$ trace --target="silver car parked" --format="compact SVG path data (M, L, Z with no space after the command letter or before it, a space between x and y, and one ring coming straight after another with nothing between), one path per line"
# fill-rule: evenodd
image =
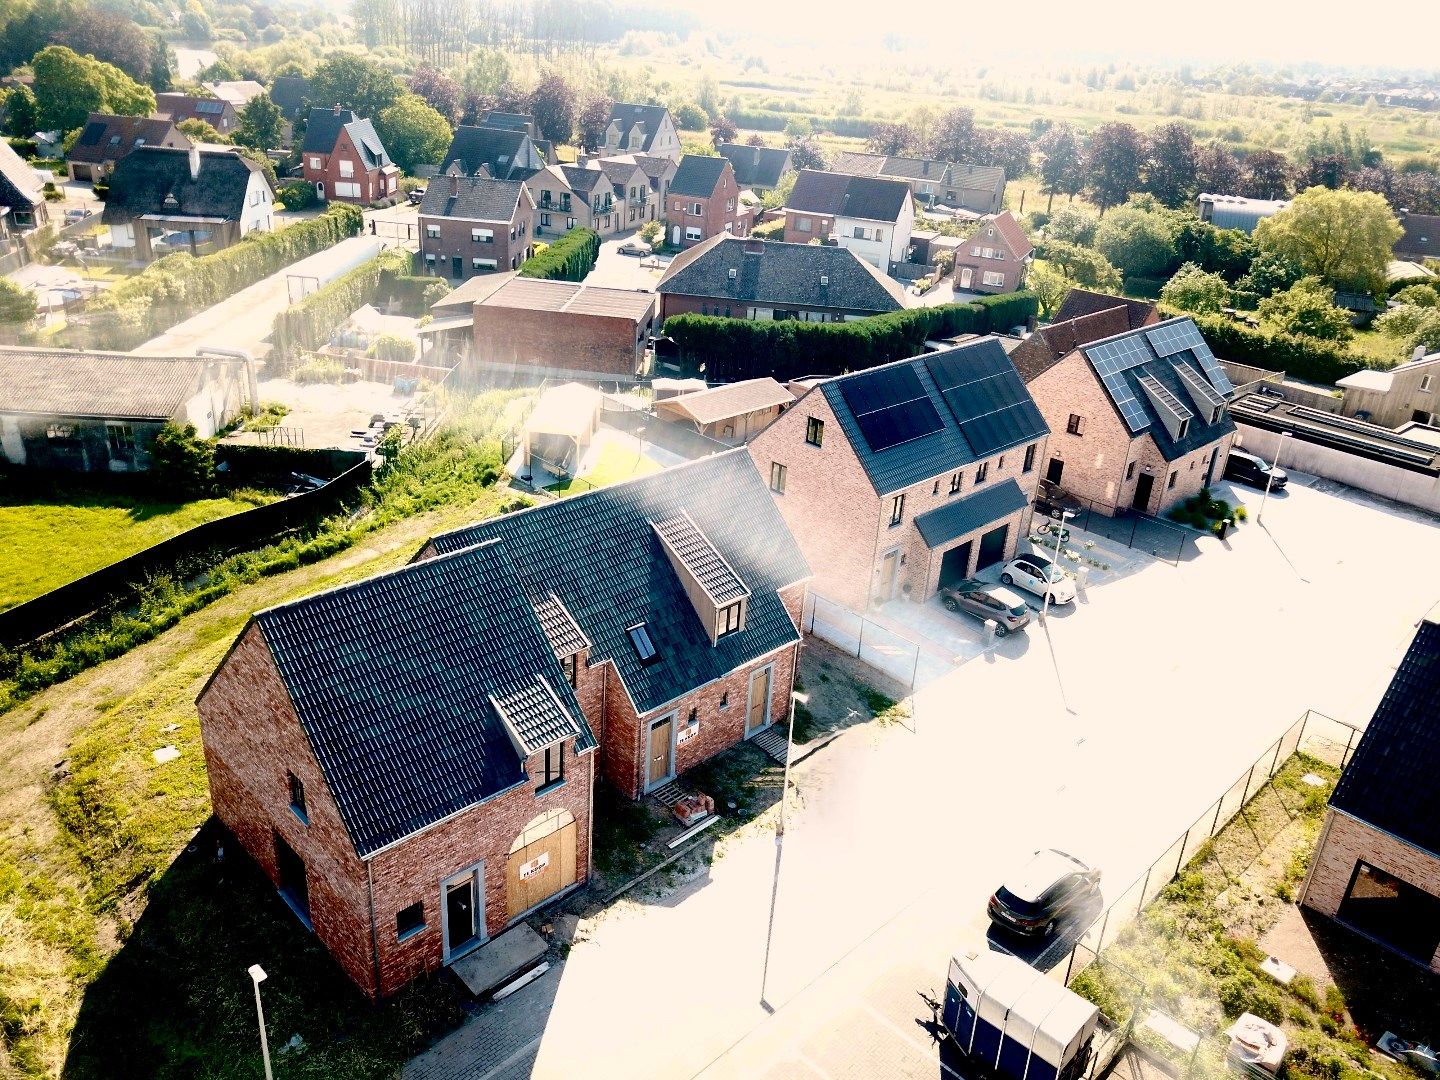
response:
M939 595L944 606L951 611L963 611L982 619L993 619L997 624L996 635L1002 637L1013 631L1023 629L1030 620L1030 609L1019 595L1004 586L987 583L976 579L967 579L953 585L940 587Z

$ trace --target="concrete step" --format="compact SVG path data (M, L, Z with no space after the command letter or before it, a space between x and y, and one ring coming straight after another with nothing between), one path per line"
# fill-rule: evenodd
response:
M451 964L451 968L474 996L480 997L494 990L535 965L546 953L547 945L544 939L526 924L522 923L498 936Z

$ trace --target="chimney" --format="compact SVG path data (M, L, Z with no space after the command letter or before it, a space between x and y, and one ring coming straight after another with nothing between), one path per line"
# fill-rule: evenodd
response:
M747 237L744 242L742 249L743 254L758 255L763 254L764 250L765 242L757 238Z
M1418 360L1423 359L1426 354L1426 347L1423 345L1418 345L1413 349L1412 360Z
M458 197L460 189L459 183L460 175L455 172L451 172L450 177L450 195L453 197Z
M189 164L189 170L192 180L197 179L201 164L200 151L197 145L192 144L188 152Z
M825 274L821 274L819 280L820 285L823 287L828 287L829 281L829 276Z
M341 106L338 102L333 105L333 115L338 117L341 112Z

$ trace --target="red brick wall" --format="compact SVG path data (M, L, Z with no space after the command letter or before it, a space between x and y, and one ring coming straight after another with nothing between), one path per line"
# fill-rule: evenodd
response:
M429 272L455 280L462 280L491 273L517 269L533 250L533 212L522 194L513 222L483 222L423 215L419 219L421 259ZM476 242L472 237L472 229L489 229L495 235L491 243ZM473 258L496 260L495 270L473 268ZM461 274L459 279L453 278L453 256L461 258ZM431 227L438 227L440 234L437 239L430 236ZM442 184L448 181L442 177L432 182ZM510 238L513 229L516 238Z
M783 242L808 244L812 239L826 240L834 227L834 219L826 215L786 211ZM797 223L799 218L808 218L811 224L811 229L807 231L798 228Z
M548 369L579 370L633 377L644 354L644 342L652 327L651 321L638 325L628 319L577 313L515 309L478 305L474 311L475 360L479 364L506 364Z
M667 240L674 240L674 227L679 226L679 245L686 248L725 231L726 224L731 222L733 235L744 236L749 234L749 216L738 201L739 191L732 166L727 162L713 194L707 198L669 193L666 198L665 212ZM697 239L686 239L685 228L699 225L702 235ZM693 205L700 202L703 212L698 217L692 213ZM731 209L727 210L727 203L731 204Z
M305 180L313 186L318 180L325 183L325 198L330 201L366 203L385 197L388 193L382 189L384 182L379 170L366 170L362 159L347 132L342 130L331 153L318 155L322 159L322 167L318 170L311 168L311 158L317 156L313 153L301 154ZM360 197L337 196L335 192L336 182L360 184ZM340 164L341 160L348 160L353 165L353 175L346 177L341 175Z

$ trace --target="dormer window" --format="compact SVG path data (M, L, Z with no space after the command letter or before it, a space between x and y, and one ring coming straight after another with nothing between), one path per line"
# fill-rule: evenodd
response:
M718 638L742 629L742 618L743 600L729 605L723 608L718 612L717 633Z
M645 623L641 623L630 627L627 631L638 658L642 664L651 664L658 658L658 653Z

